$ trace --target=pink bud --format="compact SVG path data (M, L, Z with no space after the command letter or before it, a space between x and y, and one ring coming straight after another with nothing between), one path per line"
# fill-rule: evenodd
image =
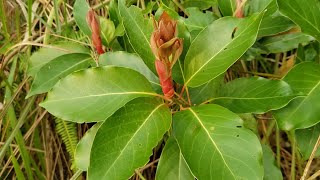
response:
M98 53L99 54L103 54L104 52L100 35L100 28L98 19L95 13L91 8L88 12L86 19L87 19L87 22L91 30L92 34L92 40L93 44L96 49Z
M235 17L240 18L244 18L244 14L243 9L241 6L242 0L236 0L236 4L237 6L236 10Z

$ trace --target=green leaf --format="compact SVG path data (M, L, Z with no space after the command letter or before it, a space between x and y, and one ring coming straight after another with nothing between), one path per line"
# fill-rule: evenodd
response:
M198 104L203 103L213 98L218 97L219 97L219 92L221 89L221 87L224 83L224 74L221 75L205 84L195 88L189 88L190 99L191 99L192 104Z
M156 178L158 180L193 180L195 179L182 154L176 141L174 137L170 137L167 141L165 146L161 154L160 160L158 166L157 165Z
M122 0L119 3L119 11L123 19L123 24L125 28L125 31L129 38L130 43L132 46L134 50L143 60L148 67L155 73L156 73L154 64L155 58L151 50L150 43L150 38L153 31L153 28L151 19L148 20L144 18L141 11L142 10L135 6L132 6L128 8L125 6L125 2L126 1Z
M276 0L249 0L251 1L247 1L248 7L249 5L249 10L248 14L251 15L255 13L258 13L266 10L265 14L263 15L266 17L273 15L277 10L278 9L277 7Z
M258 36L260 37L265 36L269 36L281 33L289 30L296 26L295 25L292 21L287 18L283 16L276 16L272 17L265 17L262 21Z
M0 56L1 55L5 55L8 50L13 46L15 45L15 43L6 41L6 43L1 42Z
M208 11L205 12L207 13L204 13L197 8L187 8L186 11L189 15L187 19L184 20L185 24L189 30L190 31L196 30L200 31L210 24L215 20L218 19L212 12Z
M186 56L184 66L186 80L185 84L191 87L197 87L215 78L223 73L243 55L255 42L262 17L263 17L263 13L244 19L240 19L229 17L222 18L215 21L201 32L192 43Z
M117 110L123 106L128 102L138 97L151 96L158 96L152 90L151 85L143 75L133 70L127 68L110 66L105 66L107 67L93 68L76 72L59 81L49 93L47 99L39 105L43 107L55 116L67 120L77 122L96 122L105 120Z
M87 171L89 166L91 149L92 149L92 145L97 132L100 127L102 123L101 121L90 128L81 139L78 143L76 147L75 154L75 166L83 171Z
M72 54L66 54L58 57L46 64L39 70L35 77L30 90L26 98L30 97L36 94L39 94L47 92L62 78L75 71L83 69L88 68L93 60L90 55L86 54L74 53Z
M241 114L238 114L238 115L244 122L244 127L250 130L258 136L259 136L258 123L254 115L255 114L249 113L245 113Z
M303 0L305 1L299 0L277 0L280 12L286 16L287 16L294 22L301 27L302 31L303 32L308 34L314 37L320 42L320 20L319 16L320 12L320 1L318 0Z
M127 104L104 122L99 129L95 137L91 151L90 164L88 172L88 180L105 179L127 179L131 177L136 169L146 164L152 154L152 150L162 138L166 131L170 128L171 122L171 113L165 104L152 98L138 98Z
M265 174L263 179L266 180L281 180L283 179L282 174L280 170L276 165L275 159L272 151L269 146L265 145L262 145L263 153L263 158L264 170Z
M280 129L288 131L290 130L307 128L316 124L320 121L320 103L319 105L320 97L320 65L312 62L308 62L304 63L301 63L297 65L287 74L283 80L287 82L291 87L294 91L299 92L301 96L294 99L285 107L279 110L273 112L273 115L276 120L278 125Z
M99 19L100 21L100 25L101 33L100 33L102 41L107 45L111 45L110 44L115 37L114 35L115 33L116 28L115 27L114 23L110 20L103 17L101 17Z
M311 43L305 47L305 59L303 60L307 61L320 62L320 42L316 41L315 41Z
M83 33L89 36L92 34L90 29L87 23L86 18L88 12L90 8L90 7L86 0L76 0L73 7L73 13L75 21L80 29Z
M116 27L115 26L114 22L108 19L101 17L100 18L100 24L102 43L105 45L112 48L114 52L115 50L113 47L115 40L116 37L123 36L124 34L124 28L122 23L120 24Z
M187 110L176 113L173 118L173 133L176 138L181 151L185 159L191 170L197 179L240 179L257 180L263 178L262 153L261 145L256 135L249 130L243 127L243 122L240 117L228 110L217 105L209 104L187 109Z
M287 31L294 27L295 25L292 21L287 18L283 16L277 11L278 9L276 2L276 0L251 0L247 3L249 7L248 10L248 15L252 15L252 14L260 12L265 11L265 13L260 26L258 37L274 35L283 32Z
M236 7L236 0L217 0L218 4L220 10L224 17L225 16L233 16L234 11L235 13Z
M294 95L292 90L289 85L285 82L280 80L272 80L256 77L252 77L250 78L240 78L232 81L224 85L220 91L220 96L214 98L209 101L223 106L236 113L264 113L273 110L279 109L283 107L289 103L296 95Z
M184 19L184 18L179 15L178 12L177 13L174 9L174 7L168 7L163 1L162 3L161 1L160 6L155 13L155 15L154 16L156 20L159 20L160 17L165 10L166 12L171 18L175 20Z
M308 160L312 152L315 145L320 134L320 123L317 124L317 125L310 127L312 128L303 129L299 129L295 131L295 136L299 150L304 160ZM315 157L319 157L320 155L320 150L318 147L318 150L316 152Z
M182 4L184 8L192 7L196 7L202 10L204 10L210 8L212 6L216 5L216 0L184 0Z
M34 52L30 58L28 68L28 75L34 77L36 74L41 68L43 66L52 60L62 55L72 53L85 53L89 54L90 53L88 49L77 43L69 42L61 42L56 44L55 44L50 47L44 47L39 49L38 51Z
M104 54L99 57L99 65L105 66L109 65L113 65L121 67L126 67L134 70L140 73L146 77L152 85L153 86L155 90L161 90L161 88L158 77L145 65L143 61L139 56L125 52L117 51L119 52L108 52Z
M277 53L289 51L298 48L299 43L300 44L306 44L313 40L314 40L314 38L310 36L303 33L295 33L291 34L285 34L277 36L272 37L268 37L261 40L261 45L265 46L268 49L269 53Z

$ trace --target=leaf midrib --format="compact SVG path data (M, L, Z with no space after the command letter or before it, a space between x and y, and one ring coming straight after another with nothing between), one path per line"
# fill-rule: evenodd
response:
M308 100L309 95L320 85L320 81L318 81L318 82L310 91L306 96L299 104L295 109L288 117L287 119L291 119L291 118L298 110L303 105L306 100L307 98Z
M222 153L215 142L212 138L210 134L204 125L201 121L197 114L190 108L188 110L193 114L205 132L212 143L220 155L225 165L232 175L235 180L236 178L236 177L228 165Z
M250 97L246 98L247 97L230 97L232 96L226 97L221 97L213 98L207 101L212 101L220 99L228 99L243 100L259 100L266 99L281 98L297 97L306 97L304 96L300 96L290 95L288 96L281 96L265 97L254 98Z
M120 5L124 8L121 9L125 9L125 11L132 20L131 22L135 22L134 23L137 27L143 36L145 40L148 44L150 46L151 46L149 41L146 37L144 33L133 17L129 12L127 6L126 8L124 4L122 4ZM126 32L126 27L125 30Z
M62 56L65 55L69 53L71 54L72 53L78 53L83 54L80 52L76 50L73 50L61 48L57 46L53 46L47 45L42 47L46 48L60 50L61 52L62 50L64 54L60 55ZM46 62L48 63L43 63L32 66L29 70L28 68L28 72L34 71L33 70L38 68L40 65L40 68L50 62ZM52 60L55 59L54 57ZM84 54L85 54L87 53L82 53ZM40 51L39 49L39 51L38 54ZM56 57L57 58L60 56Z
M228 46L231 44L243 34L248 30L250 26L256 22L258 18L256 20L251 23L247 26L246 27L240 34L231 41L224 46L214 55L210 58L209 57L208 61L203 64L190 78L186 81L185 85L187 85L194 77L195 76L210 62ZM258 32L257 30L256 37L258 33ZM261 19L260 22L261 24ZM259 17L258 15L257 17ZM198 36L197 37L198 39Z
M320 34L320 29L319 29L315 26L309 21L307 21L309 20L299 14L295 9L296 8L294 8L289 4L291 3L286 3L287 5L287 7L288 5L293 12L294 10L294 13L300 17L306 22L310 25ZM293 20L295 22L297 21L292 19L292 18L289 19ZM287 13L286 16L288 16ZM289 1L285 1L287 2Z
M49 83L54 79L58 77L65 72L73 68L73 67L77 67L76 66L81 64L90 59L91 59L91 57L87 57L89 58L84 59L73 65L62 71L55 76L51 77L50 79L43 83L39 86L38 85L37 89L44 86L45 85Z
M74 100L86 98L95 97L108 96L113 95L117 95L134 94L139 94L146 95L155 96L159 96L159 95L155 93L141 92L115 92L113 93L108 93L102 94L90 95L78 97L66 99L50 100L52 101L43 102L46 103L57 102L61 101L65 101Z
M161 104L159 105L153 110L152 111L147 117L145 120L139 127L132 136L122 149L117 157L114 161L109 167L109 168L103 176L102 180L103 178L104 180L106 176L110 170L113 165L115 164L122 154L127 147L134 138L136 135L141 129L150 118L160 107L165 105L166 104Z

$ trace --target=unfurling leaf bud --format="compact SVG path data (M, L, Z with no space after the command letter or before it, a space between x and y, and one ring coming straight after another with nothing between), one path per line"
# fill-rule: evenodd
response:
M151 44L151 48L154 54L157 58L158 59L162 61L166 61L166 63L170 63L171 68L177 60L181 54L182 52L183 46L182 39L178 38L177 35L177 23L176 21L171 19L169 15L165 12L163 12L158 22L155 22L155 29L151 36L150 42ZM171 57L169 56L174 55Z
M90 9L87 14L86 19L89 26L91 30L92 34L92 40L93 44L96 49L98 53L99 54L103 54L104 52L100 35L100 27L99 23L98 18L95 13L92 9Z
M183 48L183 40L177 37L177 22L171 19L169 15L164 11L160 17L159 21L154 23L154 31L151 36L150 43L152 51L156 57L155 65L159 78L163 93L168 98L172 98L174 94L174 90L172 77L172 73L171 69L180 56L182 52Z

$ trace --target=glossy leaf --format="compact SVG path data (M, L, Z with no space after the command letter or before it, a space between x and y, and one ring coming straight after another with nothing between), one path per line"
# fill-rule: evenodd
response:
M210 8L212 6L216 5L216 0L184 0L182 4L184 8L185 6L186 8L191 7L196 7L202 9L200 10L204 10Z
M320 20L319 16L320 12L320 1L318 0L303 0L305 1L299 0L277 0L280 12L286 16L287 16L294 22L301 27L302 31L314 37L320 42Z
M276 165L276 162L272 151L269 146L265 145L262 145L263 153L263 158L264 170L265 174L263 179L266 180L281 180L283 179L282 174L280 170Z
M244 19L238 19L230 17L226 17L215 21L202 31L192 43L186 56L184 67L186 80L185 84L191 87L197 87L215 78L226 71L234 63L252 46L256 39L261 20L263 16L263 13Z
M249 10L248 14L251 15L255 13L260 13L258 12L266 11L264 17L265 15L265 18L272 15L276 12L278 8L277 7L276 0L249 0L251 1L247 1L248 7L249 5L248 12Z
M287 106L279 110L273 112L274 119L276 119L280 129L290 131L288 130L307 128L320 122L320 85L320 65L315 63L310 62L308 63L301 63L297 65L287 74L283 80L287 82L291 86L293 90L300 93L301 97L296 98L290 102Z
M250 78L240 78L232 81L223 86L220 91L220 96L217 97L210 100L208 100L212 102L223 106L236 113L264 113L273 110L279 109L283 107L289 103L295 96L291 88L286 82L278 80L270 80L262 78L254 77Z
M234 11L235 13L236 7L236 0L217 0L219 8L223 15L224 16L233 16Z
M248 15L252 15L252 14L260 12L265 11L264 17L262 20L261 25L259 29L259 33L258 35L259 37L275 35L276 34L287 31L296 26L291 20L283 16L277 11L278 9L276 2L276 0L251 0L247 2L249 7L248 10Z
M117 51L119 52L109 52L104 54L99 57L99 64L103 66L110 65L112 65L122 67L126 67L134 70L140 73L145 76L156 90L160 88L161 88L160 85L158 77L145 65L143 61L139 56L125 52Z
M177 13L172 7L168 7L163 1L162 3L161 1L160 6L155 13L155 15L154 16L157 21L161 18L160 17L164 11L173 19L175 20L184 19L184 17L183 19L180 15L179 17L178 11Z
M204 13L197 8L187 8L186 11L189 15L187 19L184 20L185 24L189 30L190 31L196 30L200 31L217 19L217 18L212 12L208 11L205 12L207 13Z
M320 134L320 125L318 122L318 124L309 128L305 129L299 129L295 131L295 136L299 150L303 158L303 159L308 160L312 152L315 145ZM319 157L320 155L320 150L318 147L318 150L316 152L315 157Z
M313 42L305 46L299 45L298 50L297 48L297 53L296 58L297 62L311 61L314 62L320 62L320 42L316 41Z
M105 120L117 110L133 99L146 96L156 96L152 89L150 84L144 76L133 70L121 67L105 66L107 67L94 68L76 72L59 81L49 93L47 99L39 105L43 107L49 112L57 117L59 117L66 120L78 122L96 122Z
M254 114L250 113L244 113L242 114L238 114L238 116L245 122L243 123L245 128L249 129L258 136L259 136L258 123L257 119L256 119Z
M90 29L87 23L86 18L88 12L90 8L90 7L86 0L76 0L73 7L73 13L75 21L80 29L83 33L89 36L92 34Z
M189 92L192 105L193 104L200 104L205 102L216 97L219 97L219 91L221 90L221 86L224 84L224 74L221 75L205 84L195 88L189 88Z
M275 16L273 17L265 17L262 22L260 27L258 36L260 37L265 36L269 36L278 34L289 30L296 26L295 25L292 21L287 18L283 16Z
M93 142L97 132L100 127L102 123L101 121L90 128L81 139L78 143L75 152L75 157L74 162L77 168L82 170L83 171L87 171L89 166L90 160L90 154L92 147Z
M75 71L87 68L90 66L90 63L94 62L90 55L86 54L75 53L71 54L68 54L60 56L54 59L48 63L43 66L38 72L35 77L30 90L26 98L27 98L36 94L39 94L47 92L62 78Z
M314 38L310 36L303 33L295 33L291 34L285 34L277 36L264 38L261 42L261 45L265 46L265 48L267 48L269 53L278 53L292 50L299 47L297 46L300 44L306 44L313 40L314 40Z
M90 166L88 172L88 180L105 179L127 179L131 177L136 169L146 164L152 154L152 150L158 143L169 128L171 124L171 114L166 105L161 102L151 98L139 98L132 101L119 110L102 124L95 137L92 148L90 158Z
M122 16L123 20L123 24L125 28L125 31L128 36L131 45L134 50L143 60L148 67L155 73L155 64L154 66L155 57L152 52L150 46L150 41L151 33L153 32L153 28L151 19L148 20L144 18L141 11L142 10L135 6L132 6L128 8L125 5L125 1L121 0L118 5L120 14Z
M176 113L173 118L173 132L183 155L191 170L197 179L240 179L238 178L257 180L263 178L262 151L259 141L255 134L243 127L243 122L240 117L228 110L220 106L211 104L187 109L187 110Z
M62 55L72 53L85 53L89 54L89 50L81 45L77 43L69 42L62 42L55 44L50 47L45 47L41 48L37 51L32 54L28 63L29 63L28 68L28 75L34 77L36 74L41 68L43 66L52 60Z
M156 179L159 180L193 180L195 179L189 167L184 158L174 137L170 137L167 141L165 146L161 154L160 160L157 167L156 175Z
M99 20L100 21L100 25L101 33L100 33L102 41L107 45L111 45L110 44L115 37L114 35L115 33L116 28L115 27L114 23L110 20L103 17L100 17Z

